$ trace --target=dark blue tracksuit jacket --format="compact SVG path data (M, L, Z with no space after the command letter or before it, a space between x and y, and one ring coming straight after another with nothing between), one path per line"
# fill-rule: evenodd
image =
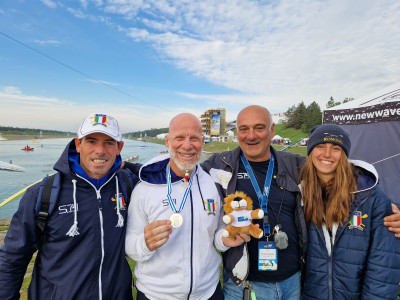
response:
M79 157L75 149L75 143L73 140L66 148L58 161L53 168L62 173L61 188L58 202L52 214L48 219L44 242L40 247L36 260L28 293L29 299L132 299L131 291L132 275L125 257L125 226L117 227L118 221L116 199L117 191L117 180L122 180L115 172L121 163L122 158L118 157L114 166L108 175L100 180L90 179L85 175L79 165ZM20 202L19 207L13 218L5 239L5 243L0 249L0 299L18 299L20 287L28 264L35 250L35 244L37 240L36 216L35 209L40 184L37 184L27 190ZM73 198L76 194L76 210L77 224L79 235L71 236L66 235L74 222L75 210ZM127 202L128 198L121 202L119 210L126 224ZM137 176L132 174L133 184L137 184ZM118 183L118 191L121 197L121 183Z

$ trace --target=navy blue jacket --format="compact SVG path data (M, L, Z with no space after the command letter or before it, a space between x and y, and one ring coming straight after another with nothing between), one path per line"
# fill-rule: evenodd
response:
M279 185L289 191L297 193L295 217L295 223L298 230L298 238L300 249L300 264L302 267L303 257L307 250L307 231L303 211L301 204L300 190L298 186L298 170L304 161L304 157L290 153L276 151L272 146L270 149L276 159L278 167L278 171L276 180ZM216 185L222 199L236 191L237 177L239 166L241 151L240 147L230 151L213 154L210 158L201 164L202 168L211 175ZM223 253L223 265L229 276L236 285L240 285L246 280L249 273L249 261L244 258L244 247L246 247L246 256L248 257L247 243L244 243L237 247L233 247ZM244 260L247 263L240 263Z
M100 185L97 189L93 183L71 171L68 159L75 152L75 144L73 140L66 148L54 168L61 173L61 188L58 203L48 220L45 235L45 240L41 245L36 259L28 294L29 299L132 299L132 275L125 256L125 226L117 227L118 216L116 211L117 177L114 171L107 175L107 182L99 181ZM37 221L35 207L40 185L37 184L27 190L20 202L18 210L13 217L5 239L5 243L0 249L0 299L19 299L19 292L27 266L34 252L38 234L36 226ZM76 194L78 230L79 234L72 237L66 235L74 222L75 209L73 195ZM126 205L121 205L120 212L126 223L127 213ZM131 174L135 185L138 179L135 175ZM121 195L121 182L117 188ZM72 180L76 180L75 188Z
M362 174L357 179L358 192L355 193L355 197L351 207L349 218L353 223L349 221L338 227L331 250L331 254L329 256L326 244L327 232L311 223L308 227L308 252L306 265L305 284L303 291L303 299L353 300L360 299L397 299L397 291L400 278L400 240L395 238L393 233L389 232L383 222L383 217L391 214L391 205L389 200L381 190L376 186L378 178L372 166L358 160L357 164L363 165ZM357 222L353 216L356 212L359 216Z

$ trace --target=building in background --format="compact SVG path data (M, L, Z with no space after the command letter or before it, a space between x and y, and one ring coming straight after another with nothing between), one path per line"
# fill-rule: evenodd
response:
M226 123L226 110L223 108L218 108L216 109L209 109L204 113L200 117L202 125L202 129L203 135L208 136L212 138L214 136L221 136L225 135Z
M156 136L157 139L165 140L165 136L169 133L162 133L157 135Z
M283 124L287 123L288 119L285 112L283 113L279 113L271 114L273 123L276 124Z

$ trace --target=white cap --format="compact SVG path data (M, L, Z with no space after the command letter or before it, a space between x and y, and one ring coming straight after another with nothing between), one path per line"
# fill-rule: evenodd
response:
M118 142L122 141L122 136L117 120L111 116L106 114L90 113L85 119L82 123L78 130L77 135L79 139L80 139L90 134L95 133L101 133L105 134L109 136Z

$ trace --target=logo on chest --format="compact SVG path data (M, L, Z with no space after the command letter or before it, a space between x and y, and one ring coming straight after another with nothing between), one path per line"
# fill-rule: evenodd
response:
M208 200L204 201L203 202L205 209L208 213L208 215L216 215L216 205L219 203L212 199L206 199Z
M356 211L349 221L350 223L348 227L350 229L357 229L363 231L366 225L362 224L362 219L364 219L368 217L367 213L366 215L365 213L363 216L361 211Z
M65 204L67 205L63 205L59 206L58 211L59 209L59 214L73 213L75 212L75 208L74 204ZM79 211L78 204L76 204L76 211Z
M168 199L163 199L162 202L162 206L170 206L169 201ZM177 202L175 198L173 199L172 200L174 204L175 205L176 205L176 201Z
M247 172L243 172L245 173L237 173L237 178L238 180L243 179L247 180L250 179L250 178Z
M126 210L126 205L125 200L122 193L119 193L118 198L117 197L116 193L115 196L112 198L110 199L114 202L116 202L115 210L116 209L118 209L118 206L120 211L122 210Z

